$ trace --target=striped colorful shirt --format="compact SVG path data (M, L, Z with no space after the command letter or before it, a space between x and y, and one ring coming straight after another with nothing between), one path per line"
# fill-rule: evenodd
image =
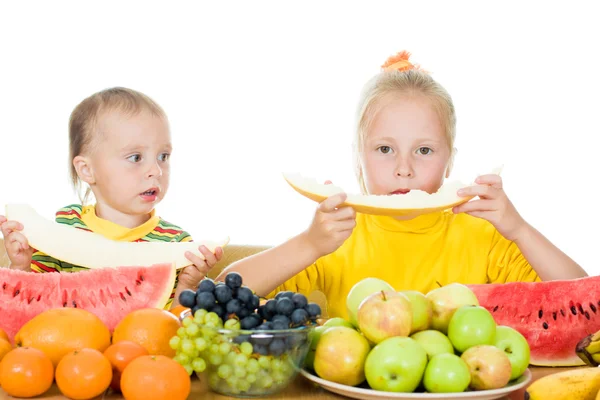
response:
M150 219L144 223L134 228L127 228L96 216L94 205L83 206L79 204L72 204L57 210L55 218L57 223L65 224L81 230L96 232L112 240L138 242L154 242L158 241L171 242L183 242L192 241L191 235L176 225L170 223L155 215L155 210L152 211ZM75 272L88 269L87 268L70 264L56 259L34 249L31 266L32 271L41 273L52 272ZM180 270L178 270L173 290L165 308L170 309L177 286Z

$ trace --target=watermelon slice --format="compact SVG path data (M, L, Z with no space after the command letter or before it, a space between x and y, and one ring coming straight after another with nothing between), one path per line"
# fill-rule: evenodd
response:
M576 346L579 340L600 330L600 276L575 279L539 282L519 282L500 284L490 284L468 285L476 295L481 305L491 312L497 324L510 326L519 331L527 340L531 348L530 364L541 366L572 366L585 365L576 353Z
M172 264L166 263L143 267L128 267L106 268L70 273L36 273L0 268L0 328L6 332L11 340L21 327L28 321L45 310L60 307L76 307L85 309L97 315L111 331L124 316L137 309L150 307L163 308L166 304L174 286L176 270Z

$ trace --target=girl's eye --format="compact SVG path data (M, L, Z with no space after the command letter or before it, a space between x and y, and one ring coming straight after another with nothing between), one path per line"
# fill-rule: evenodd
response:
M132 155L127 158L128 160L133 162L136 163L140 161L141 161L141 155L137 154L133 154L135 155Z
M422 147L418 149L419 154L426 155L431 154L432 151L433 150L427 147Z
M169 159L170 155L171 154L165 153L161 153L163 154L159 155L159 160L163 162L167 161Z
M389 146L380 146L377 150L384 154L388 154L391 150L391 147Z

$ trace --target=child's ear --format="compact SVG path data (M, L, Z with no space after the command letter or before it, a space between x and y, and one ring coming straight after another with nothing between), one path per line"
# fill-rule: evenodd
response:
M78 175L81 180L89 185L91 185L95 183L94 173L89 158L82 156L76 156L73 160L73 164L76 171Z

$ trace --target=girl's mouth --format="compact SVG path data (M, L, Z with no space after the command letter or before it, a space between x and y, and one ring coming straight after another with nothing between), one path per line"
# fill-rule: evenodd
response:
M410 189L399 189L391 193L392 195L401 194L406 194L410 192Z
M156 200L158 192L159 192L157 188L152 188L140 194L140 195L144 201L152 202Z

